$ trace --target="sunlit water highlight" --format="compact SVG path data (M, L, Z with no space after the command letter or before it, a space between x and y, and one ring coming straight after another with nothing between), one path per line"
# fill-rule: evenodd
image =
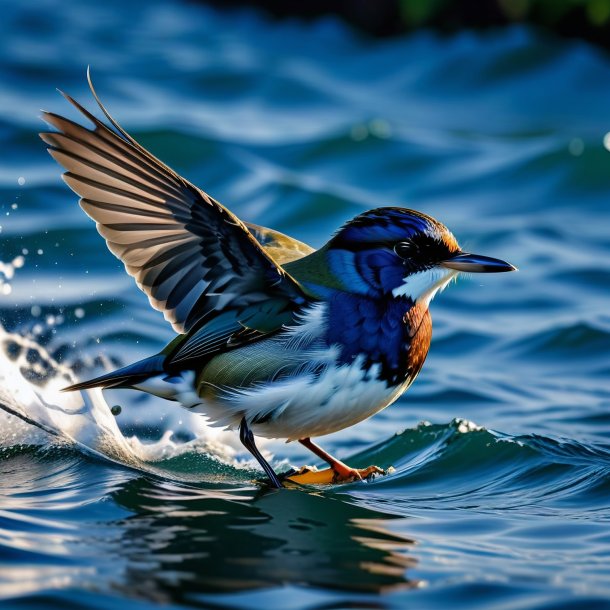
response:
M439 38L426 33L386 42L362 40L332 21L275 24L249 11L223 14L189 5L123 4L111 0L94 9L74 2L3 5L4 30L0 42L0 134L4 152L0 169L0 320L0 404L0 604L22 608L131 606L281 608L364 607L511 608L610 607L610 477L609 296L610 157L608 153L610 62L606 56L581 43L559 43L520 29ZM172 337L169 330L108 252L37 139L39 108L70 112L53 89L58 86L85 101L85 64L91 64L99 91L118 120L163 160L226 203L244 219L269 225L319 246L342 221L369 207L392 204L414 206L445 221L467 248L512 261L522 271L502 277L470 277L451 286L432 303L435 332L431 353L418 381L397 404L367 422L321 441L355 465L395 466L395 473L367 484L270 492L256 482L261 475L232 434L208 427L205 420L156 399L128 392L59 393L69 376L86 377L154 352ZM299 445L276 442L263 445L278 470L313 460Z

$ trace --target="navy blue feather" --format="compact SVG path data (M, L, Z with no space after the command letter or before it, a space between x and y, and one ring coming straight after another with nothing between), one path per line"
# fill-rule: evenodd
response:
M346 224L330 242L331 247L345 247L349 249L360 246L366 248L366 244L372 244L389 243L401 240L405 240L420 234L443 228L440 224L432 218L416 211L403 208L384 207L371 210L361 214Z
M330 269L335 275L350 292L379 298L401 285L407 272L403 260L391 250L377 247L355 252L342 249L328 249L327 258Z
M336 344L340 346L339 363L350 364L360 355L364 356L364 367L368 368L376 363L380 365L380 378L393 385L401 383L407 379L411 372L409 353L413 339L411 335L412 330L407 322L407 317L414 305L410 299L405 297L382 300L364 296L350 294L337 291L329 301L327 340L329 344Z

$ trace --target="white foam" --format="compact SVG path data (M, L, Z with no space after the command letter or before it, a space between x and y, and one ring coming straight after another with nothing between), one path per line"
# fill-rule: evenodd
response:
M25 445L51 446L61 444L75 446L86 453L134 468L174 476L159 471L161 461L189 452L203 453L219 461L236 466L253 466L253 461L243 459L244 453L236 434L209 426L204 417L189 413L174 404L169 405L172 416L164 418L164 433L159 441L151 442L124 435L101 391L97 389L81 392L64 393L59 390L74 380L68 369L56 363L43 348L31 339L8 333L0 325L0 407L5 412L0 412L0 448ZM186 442L176 441L173 430L183 424L194 438ZM159 410L146 409L151 421L159 422ZM6 351L9 345L21 353L14 359L9 358ZM46 378L41 382L28 380L33 375ZM186 475L175 478L191 478Z

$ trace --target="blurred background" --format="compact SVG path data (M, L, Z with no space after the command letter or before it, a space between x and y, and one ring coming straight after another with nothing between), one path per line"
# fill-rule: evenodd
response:
M610 43L610 0L376 0L315 0L305 3L294 0L263 0L254 3L247 0L211 0L210 4L219 7L234 7L254 5L279 18L294 17L316 19L323 15L333 15L368 34L381 37L398 35L424 28L429 28L450 33L465 29L491 28L519 23L531 25L563 37L583 38L607 48Z
M258 473L234 444L232 453L196 442L209 434L204 423L172 405L132 392L107 393L107 401L123 408L116 421L122 434L146 445L157 475L107 463L51 438L36 441L8 415L0 439L0 596L10 608L108 607L128 597L134 607L388 608L431 607L498 608L610 607L609 555L610 311L610 105L610 0L428 0L313 2L78 2L74 1L0 2L0 318L4 329L2 357L38 386L63 366L84 377L132 361L161 348L173 333L109 252L38 139L40 108L77 118L56 87L95 109L85 78L88 64L100 98L120 124L159 158L247 220L283 231L318 248L346 220L371 207L394 205L417 208L447 224L465 248L513 262L520 273L462 279L433 301L434 341L420 378L400 401L372 419L321 441L327 449L363 465L395 466L395 475L366 485L264 494L251 481ZM279 469L313 460L299 445L267 444ZM17 405L21 399L15 392L0 402Z

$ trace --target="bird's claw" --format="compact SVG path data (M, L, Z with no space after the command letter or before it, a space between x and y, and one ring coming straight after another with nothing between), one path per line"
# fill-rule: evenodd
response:
M348 478L338 478L336 482L347 482L353 480L365 480L374 479L375 475L379 474L384 475L388 473L379 467L374 465L368 467L363 469L351 469L347 477Z

